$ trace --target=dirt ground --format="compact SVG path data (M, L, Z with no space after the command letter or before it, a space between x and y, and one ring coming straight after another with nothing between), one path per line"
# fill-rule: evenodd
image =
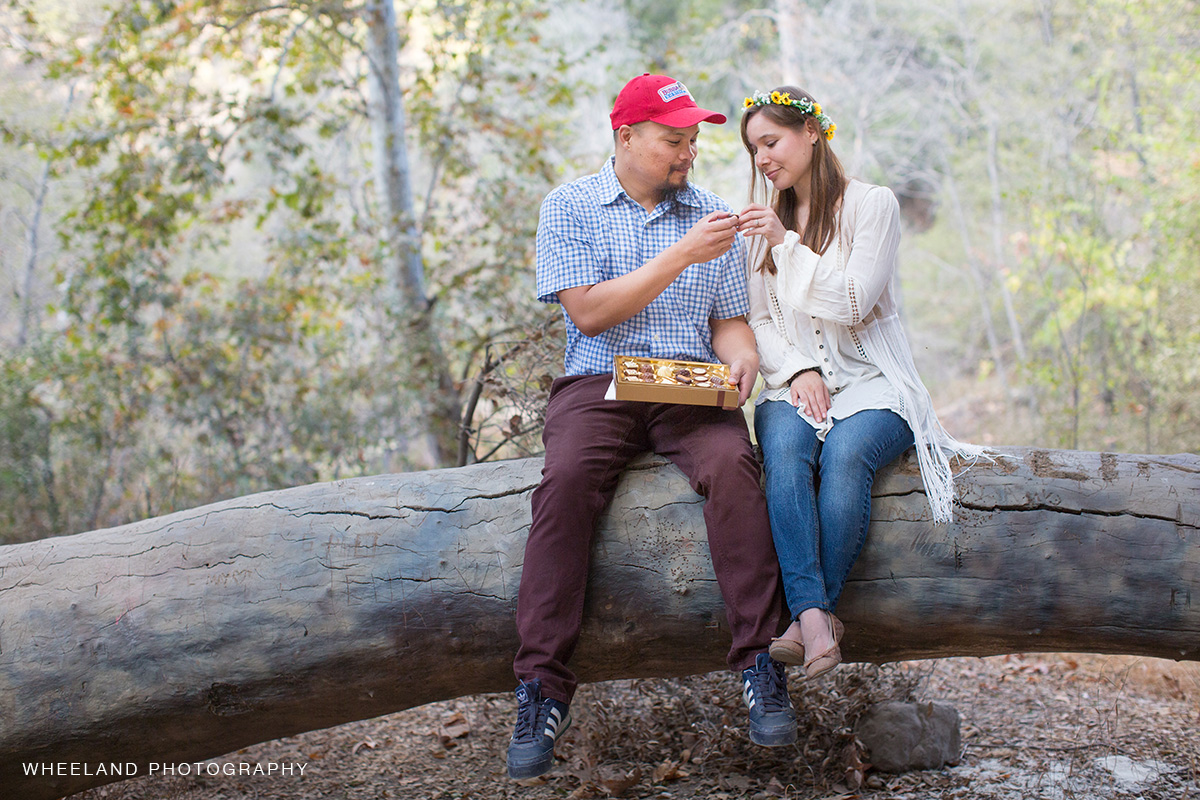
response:
M921 661L882 667L848 664L809 684L793 677L791 691L801 719L801 743L789 748L767 749L748 743L738 684L725 672L684 679L620 681L582 687L572 707L575 723L558 746L559 764L546 778L518 784L505 776L504 753L516 709L512 695L473 696L254 746L208 762L233 773L247 765L294 764L292 776L147 776L73 795L72 800L375 800L379 798L520 798L530 800L621 797L675 799L914 800L918 799L1053 800L1132 798L1143 800L1200 799L1200 664L1114 656L1043 654ZM852 723L869 703L892 698L950 703L962 716L963 754L957 766L896 775L876 772L852 734Z

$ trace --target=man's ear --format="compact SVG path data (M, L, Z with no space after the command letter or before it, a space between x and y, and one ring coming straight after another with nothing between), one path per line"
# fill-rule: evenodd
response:
M634 130L632 126L628 125L622 125L616 132L617 146L629 149L631 140L634 134Z

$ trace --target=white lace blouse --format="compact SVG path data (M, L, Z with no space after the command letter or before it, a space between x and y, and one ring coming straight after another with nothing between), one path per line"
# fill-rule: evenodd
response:
M819 368L831 395L831 408L825 423L818 423L801 407L797 413L815 428L821 439L837 421L867 408L892 409L907 421L914 434L922 476L935 522L949 521L953 499L953 478L947 455L979 456L983 449L955 441L941 426L915 367L899 316L893 289L900 237L898 201L889 189L853 180L849 181L838 217L837 238L820 256L801 243L798 235L790 230L772 252L778 274L752 269L749 277L750 323L755 334L765 385L756 402L788 401L789 378L809 367Z

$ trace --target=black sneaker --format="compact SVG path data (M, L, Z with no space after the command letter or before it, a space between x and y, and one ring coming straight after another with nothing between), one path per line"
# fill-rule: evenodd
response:
M771 747L789 745L795 743L797 736L796 716L788 693L784 666L770 657L767 653L759 653L754 666L743 670L743 698L749 710L750 724L750 740L756 744Z
M515 691L519 704L516 726L507 753L508 775L514 779L525 779L537 777L550 770L553 765L555 743L558 737L569 728L571 722L568 704L554 699L540 697L540 678L528 682L522 681Z

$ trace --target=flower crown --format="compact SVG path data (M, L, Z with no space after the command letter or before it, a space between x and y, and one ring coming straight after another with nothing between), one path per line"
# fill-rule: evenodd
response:
M769 94L761 91L755 91L751 97L745 97L743 111L755 106L778 105L795 107L801 112L812 116L816 119L826 139L832 141L837 127L828 115L823 112L821 106L808 98L793 98L790 93L774 91Z

